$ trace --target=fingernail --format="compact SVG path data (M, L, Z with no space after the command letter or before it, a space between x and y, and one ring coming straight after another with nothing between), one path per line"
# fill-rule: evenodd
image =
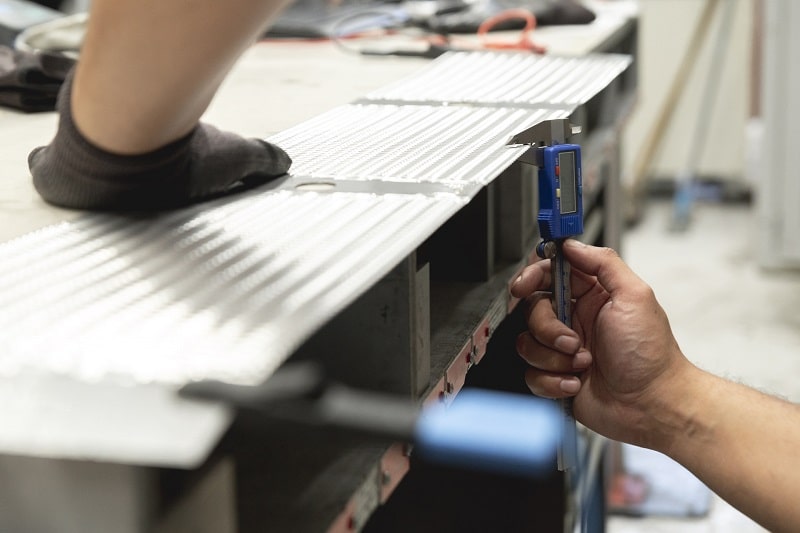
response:
M572 354L576 353L580 347L580 341L576 338L571 336L563 335L556 338L554 342L554 347L558 350L565 353Z
M587 246L586 244L582 242L575 239L568 239L565 241L565 245L569 247L580 248L586 248Z
M573 359L573 369L580 370L586 369L591 363L591 356L588 352L584 350L576 353Z
M560 389L564 392L570 394L576 394L580 389L581 384L578 378L573 377L561 379L560 385Z

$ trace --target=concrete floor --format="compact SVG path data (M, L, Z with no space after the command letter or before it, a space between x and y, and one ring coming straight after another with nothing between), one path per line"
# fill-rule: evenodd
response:
M625 259L654 289L660 302L670 317L673 330L685 354L702 368L795 402L800 401L800 316L795 307L800 298L800 272L768 273L758 268L755 253L769 253L758 248L755 233L753 208L745 205L701 204L696 207L690 228L684 234L667 231L671 203L651 201L641 222L626 234L622 252ZM651 516L640 518L611 516L607 527L610 533L656 532L683 533L748 533L766 531L712 494L709 513L701 518L670 518ZM674 470L677 485L686 471Z

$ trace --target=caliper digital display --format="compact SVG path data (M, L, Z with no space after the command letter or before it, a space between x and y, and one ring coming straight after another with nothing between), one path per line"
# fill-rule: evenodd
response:
M538 221L542 238L546 240L558 240L583 234L582 182L580 145L574 144L560 144L539 148L538 156L539 190L540 203Z

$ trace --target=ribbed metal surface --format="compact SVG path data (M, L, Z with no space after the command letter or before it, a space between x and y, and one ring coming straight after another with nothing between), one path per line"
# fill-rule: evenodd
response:
M0 247L0 377L11 377L32 370L63 374L85 381L116 380L123 384L152 382L178 384L197 379L216 379L236 383L256 383L266 378L309 334L387 272L466 201L454 195L382 195L277 191L239 200L213 209L191 210L152 219L136 219L120 216L88 216L76 222L57 225Z
M269 139L285 148L295 161L292 172L297 174L335 179L366 180L418 183L433 182L450 186L462 191L466 185L487 184L525 152L526 147L506 145L512 135L547 119L562 118L567 115L564 111L462 106L412 106L354 104L339 107Z
M631 57L622 55L600 54L577 57L540 56L532 54L481 52L450 52L433 61L430 66L414 76L368 94L365 99L398 102L433 102L511 104L518 106L535 106L570 109L585 103L604 88L630 65Z
M469 53L447 55L418 76L370 96L375 99L342 106L270 138L293 156L292 177L273 188L158 216L87 215L75 221L52 226L0 246L0 418L0 453L86 458L125 463L192 466L202 461L228 424L231 415L223 407L179 400L174 391L190 380L213 379L249 385L263 381L310 335L387 273L528 148L506 144L512 136L546 119L562 118L604 86L628 64L618 57L569 60L526 55ZM331 192L305 192L294 187L319 178L334 182ZM547 101L543 110L528 105Z

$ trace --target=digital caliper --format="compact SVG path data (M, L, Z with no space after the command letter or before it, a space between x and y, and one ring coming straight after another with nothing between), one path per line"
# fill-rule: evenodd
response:
M512 139L509 144L528 144L532 147L520 160L538 167L539 212L537 218L540 234L543 240L536 248L538 256L551 259L552 289L558 319L571 328L571 305L570 266L563 256L563 244L566 239L583 233L583 208L581 162L581 150L579 145L566 143L571 136L580 132L580 128L570 125L568 119L558 119L543 122ZM578 459L577 442L577 430L572 408L572 399L562 399L561 403L563 418L563 433L558 455L558 468L563 471L577 466Z

